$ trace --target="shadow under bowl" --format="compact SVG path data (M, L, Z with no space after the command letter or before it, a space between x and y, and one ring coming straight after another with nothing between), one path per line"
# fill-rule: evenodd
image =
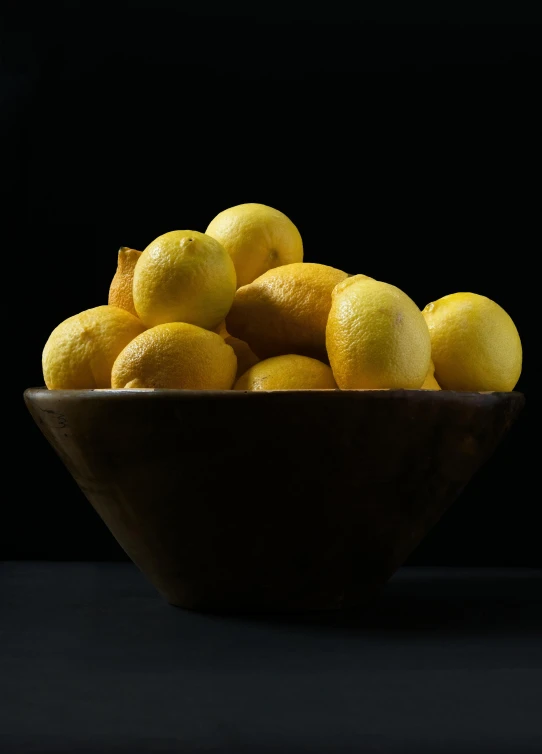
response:
M283 391L265 392L156 390L54 391L35 387L25 391L24 400L34 420L125 552L165 599L175 605L203 611L299 611L347 608L363 605L393 575L448 508L477 469L488 459L525 404L522 393L464 393L449 391Z

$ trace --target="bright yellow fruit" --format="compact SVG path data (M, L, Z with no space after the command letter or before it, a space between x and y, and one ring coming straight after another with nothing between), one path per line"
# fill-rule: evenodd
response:
M224 320L212 331L220 335L224 339L226 343L232 347L237 358L237 368L236 379L240 377L245 371L259 361L259 359L250 348L247 343L229 334Z
M113 366L111 380L114 389L133 388L155 388L201 390L227 390L231 388L236 374L237 360L233 349L217 334L194 325L183 323L166 323L150 328L133 340L118 356Z
M247 343L226 333L223 340L233 349L237 358L237 366L236 379L242 375L251 367L260 361L258 358L249 347Z
M512 391L520 378L522 366L522 345L516 326L506 311L491 299L474 293L463 292L447 295L427 305L423 311L430 333L432 345L432 357L435 364L435 377L443 389L462 391Z
M229 334L226 328L225 320L222 320L214 329L213 327L213 332L217 333L218 334L222 336L220 337L226 338Z
M260 358L286 354L300 354L326 361L325 332L327 319L331 304L331 294L335 286L347 277L346 273L325 265L309 263L293 263L276 268L265 273L251 283L238 289L231 309L226 319L226 327L231 334L247 343Z
M305 356L288 354L269 358L259 362L246 371L234 385L235 390L255 391L260 390L299 390L338 389L330 367L317 360Z
M421 387L428 372L431 356L431 343L428 329L423 316L416 304L401 290L392 285L362 276L355 276L339 284L334 290L326 331L326 342L329 359L337 384L342 389L417 389Z
M430 367L423 384L420 389L429 390L441 390L440 386L435 378L434 373L435 369L433 361L431 359Z
M133 286L134 304L139 317L149 327L170 322L183 322L209 329L215 328L224 318L232 303L236 287L235 271L231 258L219 242L207 235L196 231L184 230L165 233L157 238L144 250L135 267Z
M122 308L137 316L133 300L133 277L136 264L142 252L126 247L121 247L118 252L117 268L114 276L111 282L109 291L108 304Z
M208 225L206 233L220 242L231 256L236 270L238 287L248 284L267 271L282 265L303 261L303 243L298 229L286 215L279 211L263 204L248 203L234 206L219 213Z
M116 358L126 345L146 329L141 321L123 308L108 305L104 305L86 310L65 320L54 329L48 339L42 354L42 366L45 383L48 389L84 389L111 388L111 369Z

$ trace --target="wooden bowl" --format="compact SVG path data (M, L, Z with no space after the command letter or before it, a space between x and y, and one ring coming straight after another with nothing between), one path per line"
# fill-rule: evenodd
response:
M177 606L208 611L292 611L334 609L360 605L388 580L439 519L482 463L488 459L525 404L522 393L463 393L448 391L337 391L223 392L167 390L52 391L35 388L26 390L23 397L35 421L123 549L167 601Z

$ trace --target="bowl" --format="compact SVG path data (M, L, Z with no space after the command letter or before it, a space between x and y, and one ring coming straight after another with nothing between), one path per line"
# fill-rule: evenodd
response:
M358 607L376 595L448 508L478 468L487 460L517 417L525 401L521 393L468 393L422 390L221 392L177 390L52 390L32 388L25 391L24 400L34 420L127 555L170 604L202 611L307 611Z

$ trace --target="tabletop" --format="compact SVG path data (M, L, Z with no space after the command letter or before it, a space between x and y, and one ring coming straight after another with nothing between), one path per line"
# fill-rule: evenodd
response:
M334 754L452 754L456 752L510 754L542 752L542 571L531 569L402 568L372 606L358 612L293 616L215 615L190 612L168 605L132 564L123 563L2 562L0 568L0 754L88 754L193 753Z

